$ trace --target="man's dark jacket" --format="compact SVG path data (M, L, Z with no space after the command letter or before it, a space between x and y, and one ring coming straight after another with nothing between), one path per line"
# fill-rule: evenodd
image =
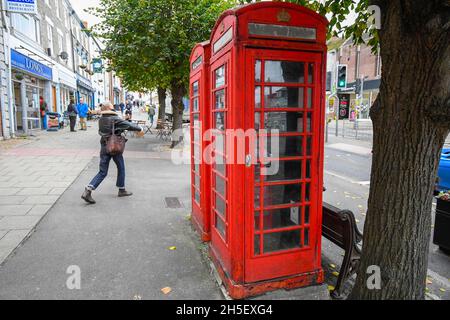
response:
M114 125L115 135L120 135L125 131L142 131L141 127L128 121L124 120L118 116L116 112L112 111L101 112L102 115L99 121L99 133L101 137L101 144L104 145L107 143L107 139L112 135L113 123Z

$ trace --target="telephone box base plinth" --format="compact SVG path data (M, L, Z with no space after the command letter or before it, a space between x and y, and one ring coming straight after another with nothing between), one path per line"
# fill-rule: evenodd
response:
M204 231L196 217L192 214L191 217L191 222L193 226L195 231L200 235L202 243L203 242L209 242L211 241L211 237L210 233Z
M266 293L278 290L290 290L323 284L324 280L324 271L320 269L314 272L296 275L293 276L255 283L237 284L227 274L214 254L214 250L210 250L210 254L215 268L231 298L238 300L244 299L252 297L260 296Z

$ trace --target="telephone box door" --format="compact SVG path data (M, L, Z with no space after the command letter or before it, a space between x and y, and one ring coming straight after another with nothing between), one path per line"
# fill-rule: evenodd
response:
M245 171L246 186L245 281L249 283L303 274L317 271L320 267L320 258L321 196L323 185L321 172L323 164L321 147L321 129L323 112L321 104L322 67L321 54L308 52L296 52L269 50L246 49L246 104L245 121L247 129L255 128L258 138L257 144L247 144L247 152L255 157L252 165L247 165Z

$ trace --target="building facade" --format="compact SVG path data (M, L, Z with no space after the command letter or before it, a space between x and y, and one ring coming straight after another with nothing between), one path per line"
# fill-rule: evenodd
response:
M21 14L2 11L2 27L0 31L0 101L1 115L0 119L1 137L7 138L23 134L29 134L36 130L45 128L45 112L56 112L63 115L71 100L79 102L81 97L93 109L103 100L113 100L114 96L107 94L110 87L122 93L121 83L111 73L112 80L108 83L110 73L105 72L105 68L98 68L98 63L102 64L101 59L101 46L88 30L88 25L80 19L68 0L43 0L37 2L37 14Z
M365 45L354 45L352 39L345 40L334 38L329 44L327 78L327 90L329 96L334 95L339 92L336 87L338 65L347 65L347 89L339 91L350 95L350 113L359 119L364 120L370 119L370 108L378 95L381 82L381 58L379 53L373 53L371 48Z

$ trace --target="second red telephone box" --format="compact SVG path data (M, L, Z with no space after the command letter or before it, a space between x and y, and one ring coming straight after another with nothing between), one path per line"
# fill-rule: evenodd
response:
M282 2L259 2L227 11L219 19L213 31L211 40L210 81L211 126L215 131L213 147L214 159L211 169L211 253L215 264L232 298L242 298L280 288L292 288L323 283L323 271L321 265L321 226L325 105L326 37L328 23L325 18L304 7ZM245 133L245 143L232 144L239 131ZM239 162L236 152L245 152L244 162ZM258 141L250 141L253 131ZM274 149L273 140L279 145Z
M210 219L210 166L203 156L204 151L209 143L204 138L204 134L210 127L209 79L210 42L209 41L196 45L193 50L191 56L190 90L191 120L191 167L192 183L191 187L192 191L192 223L201 236L203 241L209 241L211 224Z

